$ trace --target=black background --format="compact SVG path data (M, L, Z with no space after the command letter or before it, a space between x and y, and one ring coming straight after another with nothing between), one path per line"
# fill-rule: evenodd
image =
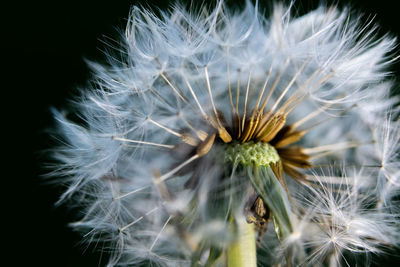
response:
M63 189L45 184L40 176L46 172L42 167L47 158L44 150L52 145L45 130L52 127L53 121L49 110L51 106L58 108L65 107L69 98L77 93L76 86L84 86L91 74L83 58L97 61L103 58L101 50L104 46L103 41L105 37L118 38L118 30L124 29L130 6L139 3L152 7L159 7L165 10L171 3L156 1L147 4L143 1L118 1L50 1L46 2L28 1L14 1L12 5L2 6L2 26L1 43L2 59L1 105L2 156L7 160L3 162L3 171L1 177L2 204L1 221L6 224L1 244L6 247L2 261L11 260L3 266L104 266L106 259L93 247L80 243L81 237L69 229L67 223L76 219L76 210L53 206ZM376 15L375 21L380 24L384 32L389 32L395 36L400 36L399 11L389 0L371 1L325 1L329 3L347 4L367 14ZM305 1L297 0L296 7L306 10L317 6L318 1ZM375 264L381 266L399 263L399 259L390 255L380 260ZM392 70L397 77L400 73L399 64L395 63ZM240 5L241 1L229 1L233 5Z

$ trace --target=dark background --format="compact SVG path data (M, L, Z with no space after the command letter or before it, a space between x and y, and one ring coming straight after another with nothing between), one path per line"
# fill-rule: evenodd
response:
M102 42L105 36L118 39L118 30L123 30L131 6L138 3L153 7L159 7L165 10L171 3L152 0L150 5L142 1L118 1L83 1L79 2L67 1L14 1L12 5L2 6L2 26L3 30L1 35L3 75L1 88L2 128L2 153L4 170L1 176L2 194L3 200L1 221L6 224L1 244L7 246L2 261L9 259L10 263L1 266L104 266L107 257L98 252L94 247L83 244L79 235L68 228L67 224L77 218L76 210L53 206L63 189L45 184L40 176L46 172L42 167L48 156L43 150L53 146L45 130L52 127L53 121L49 110L51 106L58 108L65 107L69 98L77 93L76 86L84 86L90 76L90 72L83 58L100 61L104 58L101 51L105 46ZM371 1L324 1L328 3L349 4L356 9L368 14L376 15L375 21L380 24L384 32L389 32L395 36L400 36L399 11L389 0ZM317 6L318 1L298 0L295 7L306 10ZM388 266L399 262L398 258L388 257L379 259L379 266ZM395 75L400 76L400 66L397 62L392 69ZM241 1L227 1L233 5L240 5Z

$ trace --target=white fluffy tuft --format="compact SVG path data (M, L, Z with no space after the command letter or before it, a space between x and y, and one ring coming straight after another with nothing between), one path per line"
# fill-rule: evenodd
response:
M395 201L400 189L399 139L400 133L397 110L393 108L398 99L390 96L391 82L386 79L396 40L388 36L375 37L376 28L371 21L361 26L348 10L321 7L302 16L291 16L291 9L277 4L270 18L266 18L248 0L242 12L232 12L219 0L214 10L197 15L178 7L157 16L136 6L132 8L125 33L115 53L107 55L108 65L89 63L94 71L93 87L82 90L82 97L77 101L79 122L74 122L58 111L54 111L61 143L54 151L55 167L52 175L68 187L61 199L73 198L84 209L84 216L72 225L83 231L90 242L105 241L111 251L110 265L152 264L156 266L189 266L193 259L193 251L205 242L224 249L234 238L229 231L228 215L220 210L222 206L238 217L243 216L244 206L251 187L238 166L228 169L221 159L221 150L217 143L204 158L190 158L192 151L178 149L187 132L196 140L201 140L208 128L207 117L218 112L230 123L232 111L236 106L240 114L250 114L265 83L265 97L273 86L266 109L277 111L292 99L296 101L286 121L308 132L299 143L312 157L313 170L305 173L308 183L289 183L291 209L296 218L293 231L280 243L269 231L263 240L263 248L281 252L274 255L274 261L285 264L290 259L294 264L315 265L325 261L344 263L346 253L364 254L381 252L382 248L397 245L399 238ZM198 260L204 264L208 255L200 255ZM192 170L184 165L194 162Z

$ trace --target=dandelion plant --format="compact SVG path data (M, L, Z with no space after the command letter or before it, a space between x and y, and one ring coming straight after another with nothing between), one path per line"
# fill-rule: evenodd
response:
M54 166L52 176L67 187L60 200L80 206L83 216L71 225L82 232L89 242L102 242L100 247L110 254L109 266L335 266L348 265L351 257L363 265L368 263L368 257L395 247L399 242L398 210L396 198L400 188L400 164L398 159L400 128L397 118L397 97L391 95L392 84L388 68L395 58L396 40L388 35L377 37L375 22L358 22L359 17L347 9L322 6L301 16L295 14L293 6L274 5L270 16L265 15L256 4L246 2L242 10L232 10L219 0L213 9L205 8L197 12L178 6L156 14L139 7L132 8L124 35L110 44L111 50L106 55L107 64L89 63L94 73L91 83L74 102L75 108L69 112L54 111L60 145L53 150Z

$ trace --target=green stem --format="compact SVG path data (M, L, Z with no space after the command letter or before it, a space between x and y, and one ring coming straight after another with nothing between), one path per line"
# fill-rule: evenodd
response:
M229 247L227 252L228 262L228 267L257 267L256 252L256 244L254 226L253 224L249 224L244 220L237 224L238 229L237 230L238 236L237 240Z

